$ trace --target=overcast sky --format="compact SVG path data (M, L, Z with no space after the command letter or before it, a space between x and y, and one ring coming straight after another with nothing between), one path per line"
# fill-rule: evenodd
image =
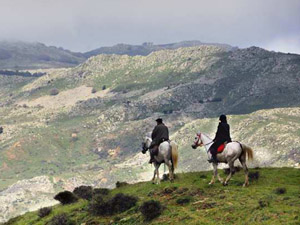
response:
M119 43L140 44L144 42L154 42L155 44L175 42L185 40L199 40L205 42L212 42L225 43L240 47L257 46L276 51L300 53L300 0L12 0L11 0L0 0L0 39L39 42L65 48L74 51L86 51L103 46L109 46Z

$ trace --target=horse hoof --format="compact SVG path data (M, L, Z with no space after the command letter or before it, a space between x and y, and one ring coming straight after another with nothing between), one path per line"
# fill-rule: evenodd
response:
M213 185L215 183L210 182L209 185Z
M223 186L227 186L229 184L225 182L224 181Z

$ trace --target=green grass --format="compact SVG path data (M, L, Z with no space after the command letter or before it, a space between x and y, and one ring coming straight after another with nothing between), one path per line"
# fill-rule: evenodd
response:
M114 189L111 191L111 195L118 193L123 193L139 197L138 205L131 209L123 213L114 216L98 217L91 216L87 210L88 202L82 200L77 203L67 206L55 205L50 215L42 219L37 216L37 212L31 212L11 220L5 224L10 225L18 225L33 224L31 225L46 224L54 216L61 213L66 213L78 224L146 224L139 210L139 206L145 201L154 199L160 201L165 208L162 215L150 222L150 224L300 224L300 189L299 185L300 173L299 169L285 168L266 168L258 169L250 169L250 172L259 171L260 175L259 179L251 182L249 187L245 188L241 186L244 180L244 176L242 171L235 174L229 184L229 186L222 186L219 182L209 187L208 183L211 177L211 171L205 172L194 172L178 174L173 184L168 181L163 182L159 185L154 185L149 182L143 182ZM181 198L189 198L191 202L183 205L177 204L176 201ZM276 194L276 188L286 188L286 193L282 194ZM164 188L173 188L177 188L174 192L167 194ZM223 171L219 171L223 177Z

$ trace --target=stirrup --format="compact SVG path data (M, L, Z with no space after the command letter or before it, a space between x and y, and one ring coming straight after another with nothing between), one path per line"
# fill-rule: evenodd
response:
M213 158L206 160L210 163L218 163L218 161L213 159Z

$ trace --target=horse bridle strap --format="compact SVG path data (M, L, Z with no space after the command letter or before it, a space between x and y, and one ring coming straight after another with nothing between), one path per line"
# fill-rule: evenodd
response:
M210 144L215 142L212 141L206 144L202 144L205 146L209 145Z
M206 146L214 142L215 141L212 141L206 144L203 143L201 139L201 141L204 146ZM201 133L197 134L197 136L199 137L199 141L201 138Z

